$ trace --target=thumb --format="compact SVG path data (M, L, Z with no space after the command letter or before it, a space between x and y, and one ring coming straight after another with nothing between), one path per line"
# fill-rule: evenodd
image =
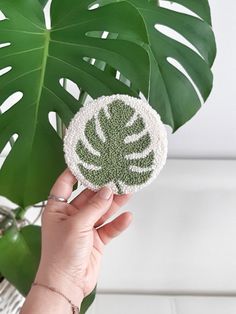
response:
M86 204L85 204L79 209L77 214L76 214L78 221L82 224L91 227L93 227L98 220L108 211L112 203L113 199L113 194L112 190L108 187L103 187L102 189L98 191L95 195L88 200Z

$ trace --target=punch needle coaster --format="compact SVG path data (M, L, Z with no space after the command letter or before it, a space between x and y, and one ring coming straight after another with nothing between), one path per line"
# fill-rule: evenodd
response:
M110 96L103 96L83 106L71 121L64 140L64 149L66 162L71 171L74 175L84 186L96 191L104 186L109 186L115 194L125 194L134 192L142 188L153 181L165 164L167 155L167 137L165 128L157 112L145 101L125 95L114 95Z

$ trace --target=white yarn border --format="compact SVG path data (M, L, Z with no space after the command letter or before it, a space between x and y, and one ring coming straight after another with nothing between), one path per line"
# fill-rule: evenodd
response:
M135 185L129 186L125 185L121 182L119 182L124 194L133 193L143 188L151 183L155 179L162 169L166 162L167 156L167 135L165 127L158 114L146 101L126 95L121 95L117 94L110 96L103 96L90 102L80 109L71 121L65 135L63 148L64 150L66 162L69 168L78 181L88 188L95 191L99 190L102 187L91 184L82 174L79 169L78 164L81 163L85 166L85 162L81 162L76 152L76 146L79 139L81 139L87 147L88 141L84 134L85 127L88 120L92 119L102 108L107 108L107 105L116 100L121 100L131 107L135 109L135 112L139 113L145 121L146 129L149 133L151 137L151 144L148 149L148 151L154 150L154 161L152 169L154 169L150 179L142 185ZM113 182L111 182L105 185L109 187L113 190L114 194L118 194L117 188ZM131 157L143 157L148 154L145 150L144 152L136 154Z

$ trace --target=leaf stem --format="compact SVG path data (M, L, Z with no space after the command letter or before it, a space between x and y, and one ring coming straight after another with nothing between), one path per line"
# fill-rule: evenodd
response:
M15 216L16 220L23 220L25 215L27 212L27 210L31 207L24 207L26 208L18 207L19 208L15 209Z
M12 137L14 136L12 136L9 141L11 148L14 146L15 142L14 138ZM0 115L2 115L2 112L0 108Z
M13 224L16 228L17 227L17 223L16 218L14 214L11 209L4 206L0 207L0 214L4 216L2 217L6 217L0 222L0 229L1 231L6 229L7 228L11 225Z
M7 228L12 225L12 219L9 217L5 217L0 223L0 237Z
M120 182L116 182L115 184L117 188L118 192L118 194L123 194L123 191L119 183Z
M86 91L82 90L81 89L78 101L81 105L85 105L84 104L88 96L88 93Z
M88 96L89 96L87 92L81 89L78 101L79 101L80 105L84 105L84 103L85 103ZM104 65L104 62L99 60L95 60L94 64L92 65L95 66L99 69L104 71L104 67L105 68L107 64ZM116 34L115 37L114 36L114 34L109 34L108 33L107 38L115 38L118 36ZM89 58L88 61L88 63L92 64L92 58ZM102 36L104 32L102 32L104 31L100 32L100 36L102 39Z
M63 138L64 134L64 130L63 123L61 119L57 113L56 115L56 127L58 135L62 138ZM62 85L65 90L66 90L67 86L67 80L65 79L63 79L63 83Z
M63 136L63 128L62 121L58 115L57 113L56 116L56 127L58 135L62 138Z
M15 143L15 141L13 137L11 137L9 141L11 148L12 148Z

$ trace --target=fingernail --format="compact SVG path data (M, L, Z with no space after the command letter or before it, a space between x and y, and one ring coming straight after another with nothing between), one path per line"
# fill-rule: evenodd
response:
M112 194L112 190L111 189L107 187L103 187L99 192L99 197L106 200L109 200Z

